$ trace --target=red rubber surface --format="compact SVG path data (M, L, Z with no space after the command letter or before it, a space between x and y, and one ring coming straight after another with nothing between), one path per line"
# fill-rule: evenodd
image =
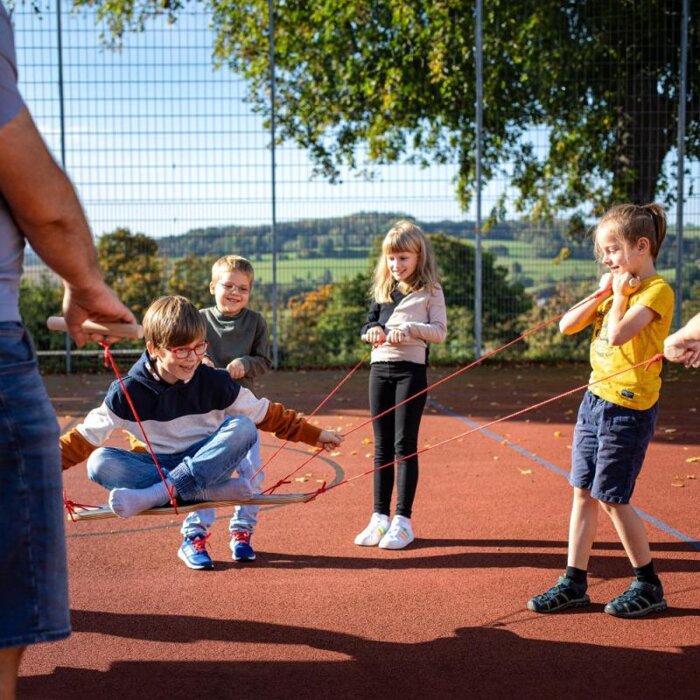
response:
M18 698L42 700L173 698L596 698L644 697L697 698L700 685L700 525L700 460L698 421L700 372L673 367L667 368L659 425L632 503L658 522L646 525L669 605L668 612L637 620L617 620L603 613L604 604L627 587L632 572L610 522L601 514L598 541L590 567L590 607L554 615L538 615L525 610L526 599L550 586L564 568L571 489L557 469L567 471L578 394L524 416L489 428L495 436L470 435L424 454L413 520L417 540L408 549L394 552L353 546L353 538L371 515L371 475L332 490L310 503L263 510L253 543L259 558L252 566L231 562L227 538L228 513L219 511L210 544L216 567L214 571L190 571L178 560L179 520L168 516L67 523L73 634L67 641L28 648L20 673ZM421 448L470 429L464 418L483 423L585 383L586 367L488 366L469 371L434 390L421 429ZM337 455L312 461L284 491L311 491L341 473L351 477L372 467L371 426L350 435ZM309 413L344 376L338 372L275 373L264 378L262 394ZM99 402L110 376L46 377L61 422L65 427ZM367 418L367 371L361 370L324 409L319 424L344 430ZM80 465L64 475L68 496L77 502L102 503L107 492L88 482ZM306 460L306 446L290 445L270 464L266 483L272 483ZM270 455L279 443L265 434L265 454ZM670 528L696 542L682 541ZM448 372L432 371L431 381Z

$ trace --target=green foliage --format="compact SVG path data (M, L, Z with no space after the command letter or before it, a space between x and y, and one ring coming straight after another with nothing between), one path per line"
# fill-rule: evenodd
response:
M211 306L215 303L214 298L209 289L211 278L211 267L218 257L214 256L201 256L193 254L189 254L175 260L171 267L167 285L167 294L180 294L190 299L199 309Z
M162 261L157 257L158 247L156 241L142 233L132 234L130 230L125 228L118 228L114 232L103 235L97 243L98 258L106 281L125 305L129 307L137 317L141 318L146 309L154 299L162 295L164 291L162 280Z
M515 163L514 182L521 192L516 204L537 218L592 205L595 210L618 200L647 202L666 190L662 162L675 146L678 99L680 27L679 4L660 0L593 2L589 0L489 0L483 14L484 86L483 178L492 179L507 162ZM410 0L326 0L319 2L292 0L274 4L278 141L291 139L308 151L321 175L337 181L344 165L361 172L368 165L358 159L359 146L365 146L369 165L406 159L420 163L458 163L457 196L466 209L475 186L475 28L473 0L417 2ZM269 0L200 0L212 10L215 60L244 75L249 81L249 99L258 111L269 118ZM94 6L115 43L129 29L142 30L148 17L163 14L173 21L186 4L181 0L73 0L75 6ZM688 60L686 153L691 159L700 156L700 61ZM540 159L525 134L534 126L545 126L550 133L548 154ZM697 23L689 22L689 57L700 55L700 32ZM574 211L573 229L580 229L581 211Z
M282 325L281 344L283 366L318 366L356 363L366 350L358 335L367 313L366 291L370 282L366 276L358 275L353 279L334 285L325 285L314 291L292 297Z
M507 338L510 334L510 329L518 316L530 308L532 302L521 285L508 282L508 269L496 264L496 257L486 250L482 250L482 303L483 335L485 340ZM430 234L429 238L435 251L446 301L448 308L462 306L470 311L474 309L475 286L475 250L473 246L465 242L440 234Z
M282 328L281 341L283 366L303 366L354 363L366 350L359 338L359 332L365 320L370 301L371 271L336 284L324 285L315 290L294 296L290 299ZM440 234L430 234L430 239L435 251L448 310L448 336L445 343L431 346L430 362L457 362L473 357L474 348L473 317L474 293L474 248L466 242ZM507 281L507 269L496 265L494 256L484 250L482 261L482 276L485 292L482 308L484 315L484 339L493 346L500 345L518 335L519 316L530 308L532 302L521 286ZM377 261L381 247L382 236L377 236L373 242L368 269Z
M19 303L20 313L24 323L31 335L37 348L43 350L65 350L65 334L48 331L46 323L49 316L61 315L63 288L58 280L43 273L37 283L25 276L21 279L20 286Z
M559 331L558 323L554 322L535 331L524 340L525 350L520 343L514 349L518 356L531 359L587 360L589 354L590 328L574 335L564 335ZM596 290L595 279L590 282L570 283L558 283L549 297L540 304L533 307L521 317L521 326L528 331L533 330L542 324L558 316Z

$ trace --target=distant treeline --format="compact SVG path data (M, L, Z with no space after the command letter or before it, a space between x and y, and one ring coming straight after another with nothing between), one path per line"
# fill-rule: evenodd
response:
M398 219L408 218L405 214L388 212L361 212L344 217L307 219L278 223L276 227L277 250L281 255L290 254L298 258L365 257L375 238L385 234ZM193 229L183 234L158 238L159 254L167 257L176 258L186 254L202 256L222 255L232 250L253 260L274 251L270 225L266 225L242 226L234 225ZM592 243L585 234L573 239L566 234L569 228L565 221L537 224L526 221L510 221L496 223L483 235L486 241L519 241L532 245L532 255L541 258L555 258L566 248L566 257L577 259L592 259ZM475 222L466 220L416 221L426 233L442 233L454 238L474 241ZM697 234L697 227L691 228L684 242L684 259L700 259L700 238ZM662 267L672 265L675 258L675 237L670 233L658 261Z

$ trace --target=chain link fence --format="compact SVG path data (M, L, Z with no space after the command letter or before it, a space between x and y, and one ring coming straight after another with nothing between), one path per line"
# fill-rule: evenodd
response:
M619 143L645 152L640 162L654 180L651 195L668 206L669 234L659 261L659 272L677 287L684 321L700 309L700 164L692 148L679 170L678 120L665 121L667 107L644 91L643 80L680 84L680 73L668 73L667 65L679 66L683 3L643 2L663 9L663 26L645 26L645 12L637 12L639 22L629 22L631 3L568 3L586 10L551 28L531 24L524 50L535 51L546 43L549 56L559 54L566 101L591 106L587 121L562 114L521 129L516 156L494 167L492 157L499 144L493 115L498 111L498 95L487 89L483 101L484 180L481 192L464 210L457 195L461 167L456 158L437 158L428 164L410 149L396 162L373 162L364 146L356 150L357 169L344 168L333 184L317 175L307 151L286 140L272 147L270 124L250 96L248 81L213 59L215 35L207 3L185 3L174 22L161 15L148 20L142 32L126 32L118 49L108 48L94 9L73 9L69 2L14 2L13 12L22 92L50 148L74 181L93 229L107 279L138 316L158 294L182 292L200 306L213 305L209 286L210 264L223 254L237 253L251 260L257 274L250 306L266 314L274 339L279 367L351 365L364 352L357 336L368 304L369 276L383 235L398 218L412 218L433 236L448 297L450 331L447 342L430 353L433 362L462 362L474 356L477 342L484 352L500 346L594 290L599 273L586 232L596 217L594 202L582 207L566 200L567 187L613 192L620 185L602 142L599 153L573 148L589 132L622 130L621 103L643 124ZM46 368L85 368L99 363L73 350L67 363L64 337L44 331L45 318L60 311L59 283L31 251L27 251L21 308ZM551 327L508 350L509 358L564 359L585 357L586 342L563 338ZM483 29L485 82L504 69L494 57L511 39L512 26L491 16L495 10L487 3ZM605 32L616 26L608 58L568 65L566 52L573 33ZM700 91L697 17L689 17L686 58L688 95L696 111ZM520 77L532 84L556 82L551 62L542 60L540 69ZM475 245L479 236L483 288L474 287ZM640 53L659 66L656 74L635 73ZM697 143L700 117L690 109L686 131ZM482 338L475 338L475 298L481 309ZM453 3L465 17L474 17L475 3ZM529 3L519 2L525 28Z

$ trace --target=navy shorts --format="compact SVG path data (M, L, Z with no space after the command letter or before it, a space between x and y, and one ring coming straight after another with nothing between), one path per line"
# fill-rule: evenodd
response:
M636 410L620 406L600 398L587 391L580 406L575 430L572 454L572 465L569 481L572 486L591 491L591 497L604 502L625 504L630 501L637 479L642 467L648 445L653 436L658 413L658 403L646 410Z
M21 647L38 642L62 639L70 634L67 573L58 424L38 369L33 349L24 329L20 323L0 322L0 490L0 641L0 648Z

